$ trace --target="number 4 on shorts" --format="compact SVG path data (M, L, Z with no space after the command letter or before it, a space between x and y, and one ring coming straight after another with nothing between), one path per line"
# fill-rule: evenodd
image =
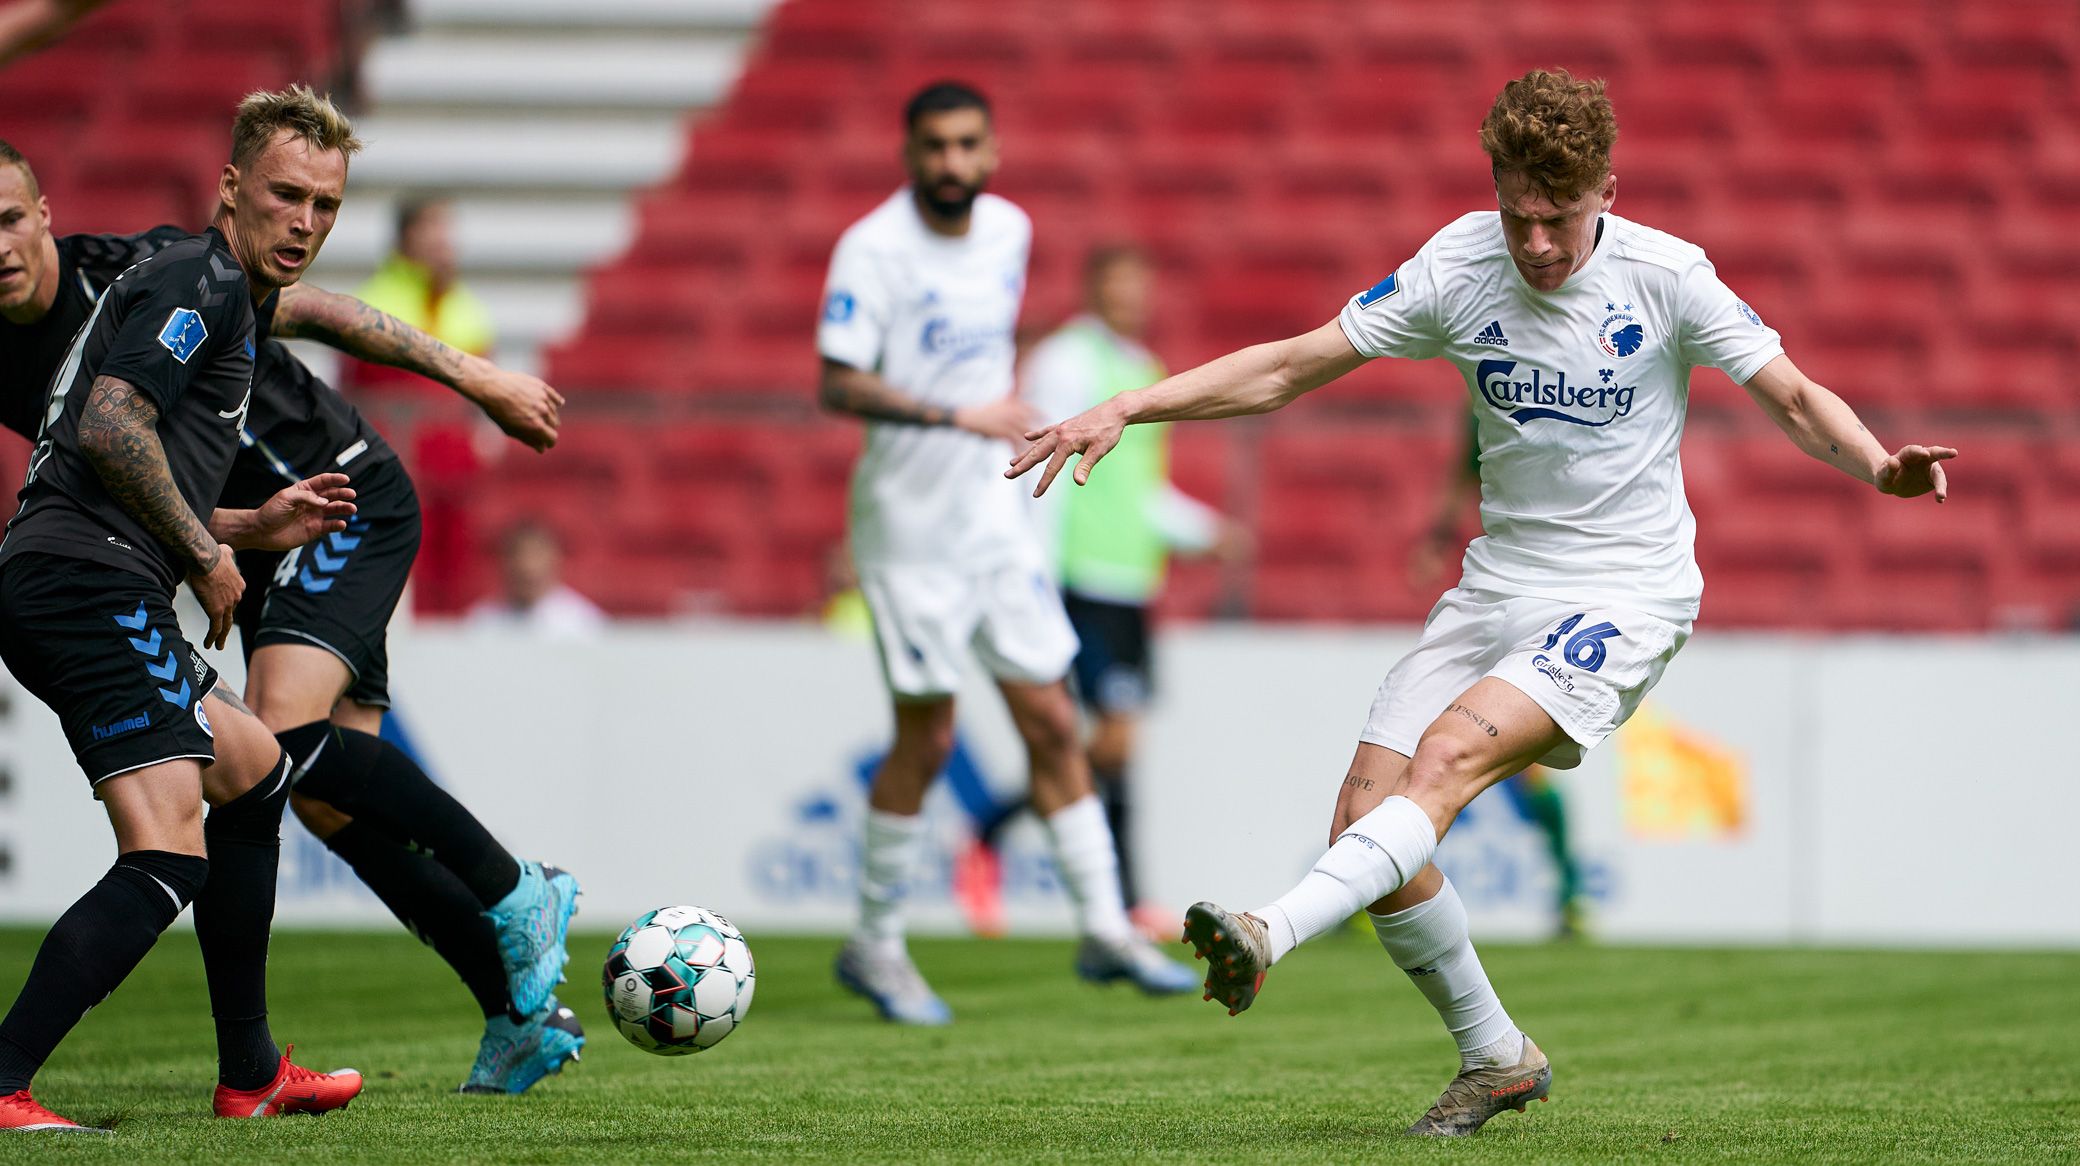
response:
M1606 659L1607 649L1604 641L1619 636L1622 632L1610 622L1602 622L1576 632L1568 640L1562 656L1570 665L1592 673L1598 671ZM1541 650L1549 651L1566 635L1574 630L1585 617L1585 613L1577 613L1558 625L1542 645Z

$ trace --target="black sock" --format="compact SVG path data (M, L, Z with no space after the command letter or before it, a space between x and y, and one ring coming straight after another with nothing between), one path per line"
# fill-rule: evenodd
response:
M198 856L146 850L121 854L106 875L63 914L46 935L20 994L0 1025L0 1096L28 1088L35 1073L88 1009L105 999L139 963L158 937L203 886L210 864Z
M376 736L322 722L314 722L276 735L295 762L297 792L326 802L385 835L423 851L456 876L484 908L494 905L519 883L520 865L463 806L433 782L406 753Z
M271 1081L277 1072L280 1056L267 1022L266 964L275 903L280 850L280 822L289 794L286 756L260 783L226 804L211 808L204 822L204 837L210 860L209 877L194 902L195 931L203 957L217 1039L220 1083L234 1089L255 1089Z
M339 856L409 930L430 946L457 972L487 1018L509 1010L508 987L494 932L477 899L459 879L440 864L357 820L338 830L323 842Z
M1093 783L1109 825L1118 862L1120 884L1125 905L1130 909L1139 902L1131 856L1130 828L1131 823L1126 771L1122 769L1101 769L1093 767Z

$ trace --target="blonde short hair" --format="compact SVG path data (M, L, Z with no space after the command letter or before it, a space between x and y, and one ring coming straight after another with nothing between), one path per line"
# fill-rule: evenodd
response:
M39 184L33 169L27 159L14 145L0 138L0 165L12 165L17 167L23 178L27 196L32 202L41 196Z
M1480 127L1480 140L1495 173L1522 172L1535 188L1558 202L1570 202L1599 187L1611 171L1611 154L1619 128L1602 79L1577 80L1565 68L1553 71L1534 70L1506 84Z
M327 96L319 96L307 86L295 84L281 91L254 91L240 100L234 124L231 163L242 168L248 165L285 130L318 149L337 151L350 158L362 148L362 142L355 136L350 121Z

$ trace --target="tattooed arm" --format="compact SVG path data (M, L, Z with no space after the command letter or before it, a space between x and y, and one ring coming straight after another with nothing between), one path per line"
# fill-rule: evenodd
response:
M819 400L825 409L879 421L929 427L949 426L990 437L1018 441L1027 429L1038 423L1038 416L1028 405L1012 396L981 404L951 408L922 402L892 386L876 374L827 358L823 360Z
M81 451L113 499L187 566L190 585L212 621L205 647L222 647L227 639L233 612L244 587L230 547L221 544L180 493L156 429L160 411L151 397L119 377L101 376L94 380L77 429Z
M104 4L108 0L13 0L13 3L0 3L0 65L60 38L81 17Z
M281 290L272 330L274 337L312 339L365 361L401 368L441 383L478 406L511 437L538 450L548 450L556 441L562 395L538 378L502 369L487 359L458 350L427 333L350 296L299 283Z

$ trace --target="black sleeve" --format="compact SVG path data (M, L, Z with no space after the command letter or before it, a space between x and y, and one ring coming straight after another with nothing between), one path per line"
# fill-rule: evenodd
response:
M167 225L134 235L80 234L69 236L66 241L72 252L75 262L97 286L106 286L133 265L172 244L193 236L181 227Z
M242 352L250 359L253 349L253 323L243 276L237 267L210 253L134 268L107 293L121 298L122 322L94 374L119 378L150 394L163 413L179 399L196 373L208 366L211 357L220 352Z

